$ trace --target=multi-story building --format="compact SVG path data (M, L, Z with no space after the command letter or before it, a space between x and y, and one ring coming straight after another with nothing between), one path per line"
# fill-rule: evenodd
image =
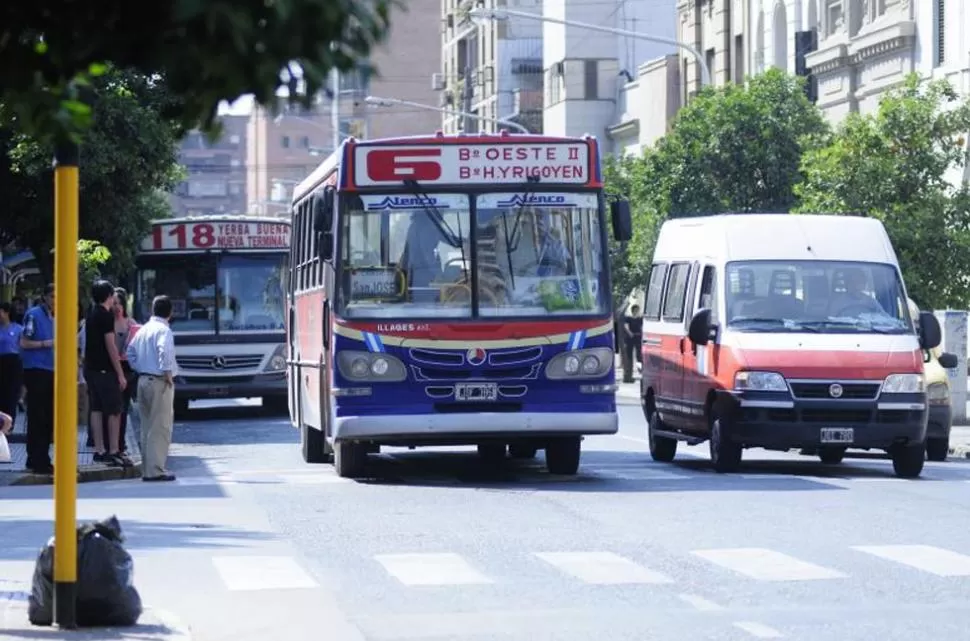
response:
M175 215L237 214L246 212L246 127L248 118L244 116L223 116L223 133L219 140L213 143L208 142L203 134L196 131L190 132L182 141L180 151L180 162L185 167L187 175L169 197Z
M438 25L426 17L436 11L439 0L409 0L406 9L393 12L389 36L374 52L369 63L378 71L374 76L362 72L343 74L331 91L337 98L321 97L312 111L290 108L275 116L261 109L254 109L249 119L246 160L247 168L246 187L248 204L251 211L269 214L286 211L293 187L313 170L333 150L335 141L350 136L362 139L427 134L439 129L440 113L406 106L375 107L365 103L364 98L369 95L432 105L438 100L430 78L440 67L440 49L426 45L438 37Z
M500 3L496 0L441 0L441 68L431 81L440 92L440 108L469 112L485 120L445 114L442 118L443 130L449 133L487 131L494 131L503 128L492 121L499 119L517 122L535 132L542 132L543 53L541 21L514 19L476 23L469 18L469 10L478 5L496 9ZM542 13L542 0L510 0L508 8L523 12Z

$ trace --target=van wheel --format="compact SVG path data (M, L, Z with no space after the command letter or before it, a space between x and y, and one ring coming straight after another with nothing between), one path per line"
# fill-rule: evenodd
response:
M545 448L546 465L549 473L559 475L575 475L578 470L581 453L581 437L565 437L550 441Z
M941 438L928 439L926 443L926 451L928 460L936 462L941 462L946 460L949 452L949 437Z
M679 442L675 439L654 434L658 430L663 430L665 426L661 420L657 411L653 411L650 416L648 427L648 436L649 448L651 456L654 461L665 462L670 462L674 460Z
M819 449L818 453L819 459L823 464L832 465L838 464L842 462L846 452L846 448L836 447L827 447Z
M344 478L361 478L366 472L368 457L366 447L360 444L345 442L339 442L334 445L334 465L337 476Z
M897 476L901 478L916 478L920 476L924 466L926 452L925 445L921 444L914 446L900 446L894 449L891 454L894 471Z
M731 441L729 437L729 427L724 420L715 416L711 422L709 443L710 457L714 470L719 473L730 473L738 470L741 463L743 449L741 445Z

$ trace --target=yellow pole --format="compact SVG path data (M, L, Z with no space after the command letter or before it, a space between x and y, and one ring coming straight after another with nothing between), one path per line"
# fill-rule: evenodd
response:
M55 460L54 491L55 526L54 583L54 620L60 628L76 629L77 540L76 535L77 469L77 390L78 348L77 344L78 276L77 258L79 193L79 149L75 143L58 145L55 157L55 290L57 298L55 312L55 363L54 438Z

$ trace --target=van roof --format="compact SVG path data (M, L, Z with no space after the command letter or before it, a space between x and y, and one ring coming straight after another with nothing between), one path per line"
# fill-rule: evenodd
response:
M708 259L717 262L740 260L844 260L886 263L898 266L897 257L882 223L878 219L856 216L770 213L766 214L746 213L672 219L665 222L661 228L654 255L655 261Z

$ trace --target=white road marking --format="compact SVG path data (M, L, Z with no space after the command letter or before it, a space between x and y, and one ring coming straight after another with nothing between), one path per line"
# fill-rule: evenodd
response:
M228 590L233 591L275 590L317 587L317 582L302 569L293 558L284 556L238 556L214 556L212 561Z
M626 480L666 480L689 479L689 476L643 466L616 466L610 467L598 465L584 468L586 471L605 476Z
M783 636L780 632L766 625L756 622L735 622L733 625L757 638L765 639L782 638Z
M352 479L339 477L334 474L312 474L307 473L303 474L288 474L278 476L284 484L300 485L340 484L354 483Z
M373 557L383 566L385 570L403 584L415 586L489 584L494 582L466 562L460 555L452 553L407 553L377 555Z
M698 611L711 612L724 610L725 608L718 604L697 595L685 594L680 594L677 598L692 606Z
M628 559L609 552L549 552L545 553L534 553L537 557L565 573L591 584L626 584L671 583L672 579L662 574L644 567Z
M853 549L918 569L941 577L962 576L970 576L970 556L964 555L941 548L924 545L885 545L883 546L853 546Z
M765 548L730 548L726 549L696 550L691 553L712 563L760 581L797 581L842 578L846 575L834 570L817 565Z

